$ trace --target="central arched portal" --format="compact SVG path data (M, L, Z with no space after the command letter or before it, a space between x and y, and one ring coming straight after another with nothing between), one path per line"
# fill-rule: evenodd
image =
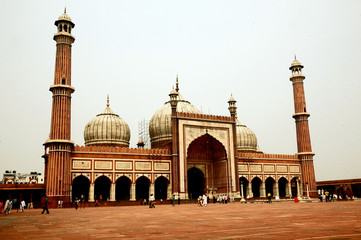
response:
M221 142L207 133L194 140L189 146L187 150L187 165L188 197L193 199L205 193L219 194L228 192L228 187L227 156L225 148Z

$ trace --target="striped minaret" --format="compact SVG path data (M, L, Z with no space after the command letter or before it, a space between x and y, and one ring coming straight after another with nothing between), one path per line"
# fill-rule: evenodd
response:
M52 109L50 133L49 139L46 141L45 146L48 151L48 156L46 160L45 168L46 176L46 194L50 202L54 204L60 199L67 203L70 199L71 180L70 171L70 158L71 150L74 144L71 140L71 96L75 89L71 85L71 47L75 39L71 32L75 25L65 11L55 22L58 30L53 39L56 41L56 53L55 70L54 83L49 89L52 93Z
M302 179L301 179L303 190L303 196L317 197L317 192L314 169L313 159L314 153L312 152L310 136L309 130L308 119L310 115L307 111L305 97L303 82L305 77L302 73L302 69L303 67L298 60L295 59L291 65L290 69L292 73L290 80L292 81L293 85L294 103L295 113L293 117L296 123L296 128L297 142L298 152L297 154L301 162L301 169Z

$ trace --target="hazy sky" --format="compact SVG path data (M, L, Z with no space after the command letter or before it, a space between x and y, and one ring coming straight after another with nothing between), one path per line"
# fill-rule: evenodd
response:
M206 114L229 115L227 101L232 93L237 102L239 120L256 133L260 149L266 153L293 154L297 151L295 127L292 84L289 80L291 73L288 69L296 54L299 61L304 65L306 101L308 111L311 115L309 121L316 176L316 180L361 178L361 1L209 1L69 1L7 1L1 0L0 34L0 105L1 113L0 136L0 180L4 171L9 169L24 173L32 171L43 172L43 144L49 136L52 95L48 87L53 84L56 47L52 39L56 29L54 22L63 12L66 4L68 14L76 25L72 32L76 39L72 49L72 85L76 88L72 100L72 139L78 145L84 145L83 133L85 125L106 107L106 95L110 94L110 108L129 124L131 131L131 146L135 147L138 137L138 121L149 118L167 101L177 73L179 74L180 88L183 97Z

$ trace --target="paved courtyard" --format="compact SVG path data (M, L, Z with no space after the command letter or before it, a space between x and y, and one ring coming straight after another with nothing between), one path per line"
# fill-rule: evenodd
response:
M78 209L50 209L50 214L40 215L41 209L26 210L23 214L15 211L8 215L0 214L0 239L361 239L361 201L350 201L348 202L316 203L259 203L211 204L207 207L199 207L195 204L188 204L172 206L168 205L158 205L153 209L143 206L105 207Z

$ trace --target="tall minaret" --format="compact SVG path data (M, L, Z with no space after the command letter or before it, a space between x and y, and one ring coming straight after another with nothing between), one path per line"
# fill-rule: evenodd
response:
M294 101L295 113L293 117L296 123L296 128L297 142L298 152L297 154L301 162L301 167L303 194L305 196L313 197L317 197L317 192L314 169L313 160L314 153L312 152L310 136L309 130L308 119L310 115L307 111L306 106L305 96L303 82L305 77L302 73L302 69L303 67L298 60L295 59L291 65L290 69L292 73L290 80L293 84Z
M172 89L172 90L169 95L170 99L171 111L172 135L172 191L174 195L178 198L180 197L179 194L179 180L180 182L179 175L179 154L178 143L179 139L177 113L177 107L179 94L178 91L178 76L177 78L177 90Z
M228 108L230 112L231 117L232 117L234 122L233 125L233 144L235 156L235 158L237 161L237 163L235 165L235 176L238 176L238 165L237 146L237 132L236 128L237 120L237 110L236 101L232 95L231 93L231 96L228 102L229 106ZM241 195L240 191L239 181L236 181L236 185L237 193L238 197L239 197L243 198L243 194Z
M75 25L67 14L65 10L55 23L57 27L57 32L53 38L56 42L56 53L55 70L54 83L49 89L52 93L52 111L50 133L49 139L45 143L45 148L48 149L48 155L45 159L46 185L46 194L52 203L59 199L63 199L65 203L70 200L70 188L71 184L70 167L70 158L71 150L74 144L71 140L71 96L75 89L71 85L71 47L75 39L71 32Z

